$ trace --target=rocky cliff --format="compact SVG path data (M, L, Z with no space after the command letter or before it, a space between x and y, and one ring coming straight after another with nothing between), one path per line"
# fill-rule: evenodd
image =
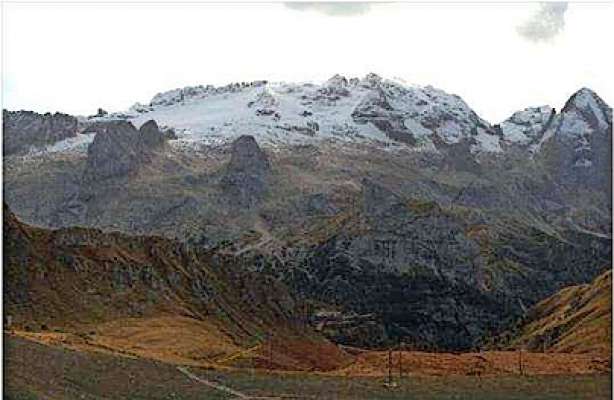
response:
M14 112L3 110L3 133L4 155L21 154L26 153L32 148L42 148L64 139L76 136L78 132L78 123L77 118L66 114L59 113L51 114L52 113L40 114L29 111L16 111Z

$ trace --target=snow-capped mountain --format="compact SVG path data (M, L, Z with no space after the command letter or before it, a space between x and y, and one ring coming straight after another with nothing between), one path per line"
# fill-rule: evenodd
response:
M417 149L434 149L433 142L456 143L465 138L474 140L475 151L500 152L499 139L491 125L482 119L459 97L429 86L408 85L396 80L383 79L375 74L369 74L361 79L348 79L337 74L322 84L304 83L274 83L263 81L227 85L223 87L203 86L188 87L157 94L148 105L136 104L125 112L93 117L89 121L116 119L127 119L137 127L149 120L155 120L160 126L173 128L177 134L179 146L194 143L213 143L230 140L245 133L253 134L262 145L303 143L324 140L336 140L358 142L374 142L388 146L410 146Z
M178 89L156 95L147 105L136 105L126 112L74 118L5 112L4 141L18 144L19 150L44 143L46 150L21 158L18 151L5 158L4 199L20 218L34 225L54 228L75 226L176 238L201 250L222 249L234 268L248 268L311 297L349 309L371 312L392 323L390 331L403 331L446 348L472 348L496 326L490 321L514 321L527 306L570 282L584 282L603 272L611 257L611 164L612 110L593 92L584 88L572 96L559 113L549 105L524 109L497 125L480 118L461 98L429 86L415 86L369 74L360 80L336 75L322 84L251 82L218 87L200 86ZM400 300L390 307L390 287ZM374 334L377 344L386 328L382 326ZM106 268L120 268L109 259ZM121 268L133 269L130 259Z
M512 148L519 148L531 155L539 153L546 142L552 141L574 147L575 154L589 154L590 138L594 132L611 132L612 110L590 89L582 89L572 96L560 113L548 105L527 108L517 112L500 124L493 125L478 116L460 97L430 86L411 85L397 79L384 79L373 73L359 79L336 75L321 84L272 82L262 81L235 83L220 87L199 85L172 90L155 95L147 106L137 103L126 111L80 118L83 134L47 144L42 152L86 151L94 136L91 126L99 122L126 119L138 128L152 119L163 129L173 129L171 145L179 150L228 143L242 135L253 135L263 147L328 142L364 143L386 149L407 149L440 153L456 146L475 154L498 155ZM590 156L574 156L574 166L590 165Z

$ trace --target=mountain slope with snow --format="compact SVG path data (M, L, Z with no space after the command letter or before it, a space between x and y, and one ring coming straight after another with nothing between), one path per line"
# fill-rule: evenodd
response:
M152 119L163 129L172 129L177 138L170 143L173 147L186 150L206 146L227 144L241 135L253 135L261 146L268 147L289 146L327 142L367 144L386 149L409 149L413 151L427 151L446 154L445 149L457 147L468 148L472 154L494 155L504 153L511 148L526 149L527 154L539 153L545 143L556 135L558 141L575 141L577 151L593 132L611 131L612 111L596 94L588 89L582 89L572 96L560 113L550 106L530 107L515 113L507 120L495 126L479 117L460 97L430 86L410 85L398 80L384 79L372 73L361 79L336 75L323 83L291 83L259 81L235 83L220 87L202 85L182 88L159 93L146 105L137 103L126 111L80 118L84 133L92 133L87 129L91 124L113 120L126 120L138 127ZM81 151L94 139L90 136L71 138L46 146L45 152ZM579 157L576 164L588 165L589 159Z
M159 125L174 128L178 136L178 144L203 143L209 144L232 139L243 134L252 134L264 145L313 143L323 140L378 143L384 146L402 146L408 144L417 149L433 149L434 135L445 143L457 143L463 138L474 138L478 151L500 151L495 133L489 123L483 120L459 97L431 87L410 86L397 81L383 79L372 73L361 79L350 79L337 75L322 84L302 83L271 83L264 81L228 85L223 87L199 86L173 90L156 95L148 105L137 104L127 111L89 119L95 121L114 119L126 119L138 126L153 118Z

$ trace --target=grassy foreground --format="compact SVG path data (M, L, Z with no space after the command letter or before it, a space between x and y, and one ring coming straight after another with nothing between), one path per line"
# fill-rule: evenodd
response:
M133 359L107 354L86 353L38 344L22 339L4 336L4 399L221 399L231 399L236 397L188 378L173 365L141 359ZM269 374L262 372L225 372L192 368L191 373L211 382L219 383L250 396L270 396L274 398L335 399L469 399L611 399L611 377L607 375L557 376L540 376L524 377L511 375L498 377L409 377L401 380L396 389L387 389L382 378L351 378L311 374Z

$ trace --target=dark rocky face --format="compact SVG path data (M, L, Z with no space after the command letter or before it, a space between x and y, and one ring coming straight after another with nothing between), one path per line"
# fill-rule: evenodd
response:
M88 148L87 165L84 174L85 181L96 181L118 176L128 175L136 170L138 166L140 157L139 133L131 123L123 121L114 121L96 125L90 129L96 132L94 140Z
M228 166L228 171L231 173L243 173L255 175L260 175L270 170L270 166L268 158L258 145L254 137L247 134L236 139L232 145L232 153L230 162Z
M259 202L268 189L267 177L271 168L268 158L265 153L261 150L253 136L249 136L245 135L238 138L232 143L232 152L230 161L227 166L221 181L221 185L223 190L229 199L231 205L250 208Z
M166 138L164 133L160 130L157 124L154 120L149 120L140 127L139 132L141 146L142 146L148 149L158 149L164 146L166 142Z
M140 165L151 162L154 152L164 149L167 140L164 133L160 131L155 121L149 120L138 130L128 121L115 121L96 123L88 128L87 132L97 132L94 140L88 149L87 165L84 175L85 181L100 180L128 175L136 171Z
M14 112L3 110L3 126L4 154L9 155L27 152L32 147L43 147L67 138L76 136L78 131L78 123L75 117L65 114L60 113L50 114L40 114L29 111L18 111Z

